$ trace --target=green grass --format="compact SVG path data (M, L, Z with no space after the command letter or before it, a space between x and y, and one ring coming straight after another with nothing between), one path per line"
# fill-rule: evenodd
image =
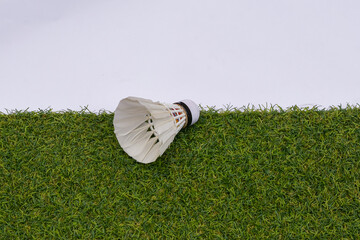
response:
M322 109L300 109L296 107L285 110L254 110L250 109L220 112L213 109L203 110L198 123L180 132L168 150L154 163L146 165L137 162L126 155L119 145L113 132L113 113L92 114L85 111L56 113L49 110L34 112L16 112L9 114L0 114L0 239L41 239L45 238L74 239L100 239L127 238L150 239L259 239L263 238L282 239L355 239L360 237L360 107Z

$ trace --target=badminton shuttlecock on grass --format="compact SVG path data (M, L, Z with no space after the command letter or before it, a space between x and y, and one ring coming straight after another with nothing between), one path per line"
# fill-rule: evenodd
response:
M121 100L115 112L114 121L115 134L121 146L127 154L139 162L145 163L149 163L153 162L164 153L174 139L177 133L184 127L192 125L199 119L200 111L197 105L192 100L185 100L172 104L154 102L150 100L136 97L129 97Z

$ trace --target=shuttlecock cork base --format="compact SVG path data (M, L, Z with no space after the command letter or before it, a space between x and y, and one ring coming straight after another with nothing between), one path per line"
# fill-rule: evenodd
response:
M136 97L129 97L121 100L115 112L114 119L114 131L121 146L127 154L139 162L148 163L155 161L160 156L164 153L174 139L177 133L184 127L192 125L198 121L200 115L200 111L197 105L192 100L183 100L173 104L154 102L150 100Z
M187 116L187 125L184 127L192 125L198 121L200 112L198 106L191 100L184 100L174 103L177 104L184 108L185 111Z

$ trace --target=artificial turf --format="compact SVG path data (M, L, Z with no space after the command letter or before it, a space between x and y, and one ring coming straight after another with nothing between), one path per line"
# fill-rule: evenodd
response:
M5 239L75 239L111 239L118 238L163 239L357 239L360 235L360 107L335 107L326 110L315 108L301 109L297 107L286 109L246 109L221 112L213 109L203 110L198 123L180 132L164 155L155 162L147 165L138 163L123 152L113 132L113 114L104 112L98 114L81 111L54 112L47 110L34 112L18 111L7 114L0 114L0 238Z

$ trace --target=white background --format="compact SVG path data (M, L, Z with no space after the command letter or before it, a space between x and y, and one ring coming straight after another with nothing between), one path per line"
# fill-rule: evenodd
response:
M0 0L0 111L7 109L44 109L50 107L56 110L70 109L77 110L86 105L93 110L104 109L114 111L120 99L129 96L137 96L171 103L188 97L201 105L222 107L229 104L239 107L250 104L256 105L277 104L283 107L312 105L328 106L360 103L360 0L184 0L180 1L164 0L76 0Z

